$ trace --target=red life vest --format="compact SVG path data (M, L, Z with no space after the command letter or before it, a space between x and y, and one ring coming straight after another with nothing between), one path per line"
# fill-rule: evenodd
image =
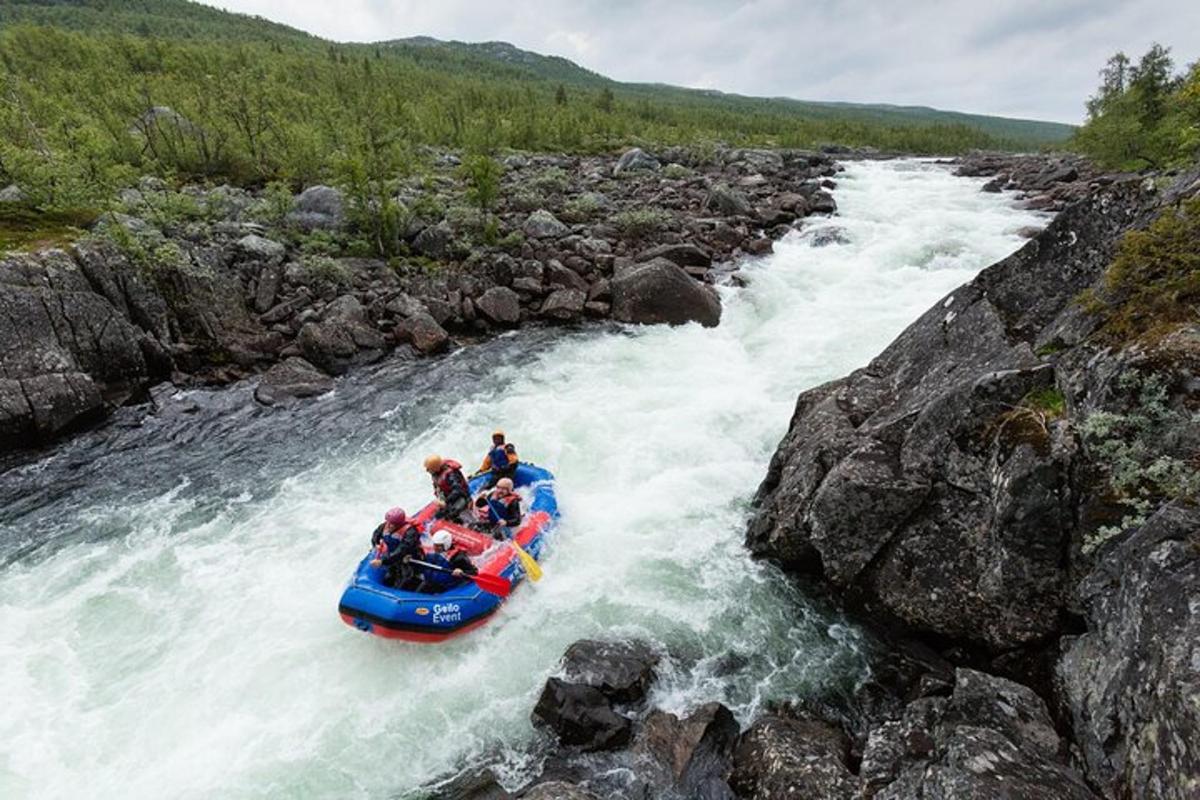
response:
M435 492L440 498L445 499L456 489L463 491L470 491L465 485L465 478L461 478L462 484L456 479L456 475L461 476L461 464L453 460L445 460L441 469L433 478L433 484Z

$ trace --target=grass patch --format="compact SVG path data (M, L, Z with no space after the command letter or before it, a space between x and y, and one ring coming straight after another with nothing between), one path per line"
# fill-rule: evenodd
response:
M15 204L0 204L0 251L29 251L69 245L84 235L86 231L98 218L98 213L91 210L78 210L54 212L42 212Z

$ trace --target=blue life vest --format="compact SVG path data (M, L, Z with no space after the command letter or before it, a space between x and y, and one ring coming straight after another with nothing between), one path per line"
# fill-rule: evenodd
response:
M489 454L491 471L496 471L506 468L509 464L509 456L504 445L498 445L491 450Z

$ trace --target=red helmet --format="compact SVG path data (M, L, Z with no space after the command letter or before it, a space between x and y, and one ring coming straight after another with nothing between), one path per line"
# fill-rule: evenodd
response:
M406 520L406 512L401 507L394 507L386 512L385 517L385 522L396 526L403 524Z

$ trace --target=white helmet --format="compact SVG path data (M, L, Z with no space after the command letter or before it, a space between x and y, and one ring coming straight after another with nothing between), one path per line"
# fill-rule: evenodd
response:
M449 549L453 543L453 538L450 532L445 530L439 530L433 534L432 539L434 546L440 550Z

